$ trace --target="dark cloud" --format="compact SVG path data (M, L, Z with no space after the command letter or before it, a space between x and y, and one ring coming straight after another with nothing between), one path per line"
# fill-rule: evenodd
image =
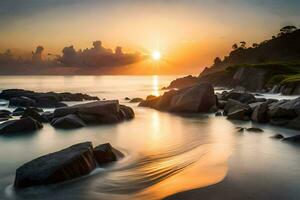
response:
M38 46L34 52L32 52L32 59L24 59L15 55L9 50L7 50L0 55L0 74L70 74L86 74L98 72L104 73L111 68L126 66L139 62L147 58L139 53L123 53L121 46L116 47L115 51L103 47L101 41L94 41L92 47L82 50L76 50L73 45L63 48L62 55L47 54L48 58L45 60L44 50L44 46Z

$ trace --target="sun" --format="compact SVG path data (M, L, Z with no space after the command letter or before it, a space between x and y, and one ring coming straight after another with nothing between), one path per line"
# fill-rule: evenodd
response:
M152 59L155 60L160 60L161 57L161 53L158 51L153 51L152 54Z

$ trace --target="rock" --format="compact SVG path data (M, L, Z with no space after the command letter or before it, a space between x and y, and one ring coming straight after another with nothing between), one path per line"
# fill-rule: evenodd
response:
M271 138L276 139L283 139L284 137L280 134L276 134L272 136L271 137Z
M246 121L251 119L250 118L247 110L243 109L238 109L240 110L236 110L228 113L227 118L227 119L236 120L242 120Z
M45 120L46 118L46 122L51 122L53 120L54 116L54 114L52 112L48 111L41 113L41 115Z
M25 110L24 108L20 107L19 107L15 109L12 114L14 116L21 116Z
M300 115L300 97L297 98L292 100L282 100L278 102L271 104L270 103L269 111L268 113L271 118L285 118L292 119L296 117L298 116L296 115Z
M300 135L296 135L294 136L288 137L283 139L283 141L293 143L300 143Z
M268 105L267 103L263 103L261 104L256 107L255 108L251 116L251 120L259 123L265 123L269 121L268 114Z
M274 85L273 88L268 92L272 94L273 94L281 92L280 91L280 85Z
M150 100L158 97L153 95L148 95L146 98L146 100Z
M216 111L215 116L222 116L222 112L217 112Z
M236 127L238 133L239 132L244 132L245 128L241 127Z
M166 92L161 96L149 99L147 99L139 104L139 106L149 107L154 108L160 110L171 112L185 112L190 113L209 112L216 108L216 99L212 85L206 83L202 83L191 87L185 88L178 90L173 90Z
M294 119L288 122L286 126L288 128L300 130L300 116L299 116Z
M43 122L47 122L47 119L43 117L33 108L26 108L21 117L22 118L30 117L36 120L41 123Z
M198 78L190 75L185 77L184 77L176 79L177 80L172 81L168 87L162 89L172 89L176 88L179 89L187 87L190 87L197 84L199 80Z
M218 100L217 105L218 108L220 109L224 109L225 105L226 105L227 101L222 100Z
M288 124L290 120L285 118L272 118L271 117L270 122L271 125L280 126L284 126Z
M90 96L86 94L78 93L72 94L74 93L56 93L52 92L42 93L26 90L18 89L10 89L8 90L3 90L0 94L0 99L5 99L10 101L10 106L19 106L26 107L30 106L39 107L45 107L50 108L63 107L67 105L63 103L60 101L73 101L94 100L99 100L99 98L97 97Z
M143 101L143 99L141 98L134 98L129 101L131 103L138 103Z
M0 109L0 114L4 114L4 113L8 115L11 115L13 113L11 111L2 109L1 111Z
M116 100L110 100L108 101L97 101L83 104L79 104L74 106L59 108L54 111L54 118L65 116L69 114L75 114L82 120L87 124L98 124L113 123L120 122L120 121L132 119L134 117L134 113L132 109L124 105L120 106L118 101Z
M77 115L73 114L68 114L68 115L61 117L52 119L51 125L55 127L55 128L66 129L71 129L80 128L85 126L85 124Z
M225 116L229 114L230 113L231 113L241 110L245 110L247 114L250 114L251 113L251 109L247 104L241 103L238 101L230 99L230 100L227 101L224 108L224 113L223 113Z
M93 151L92 142L86 142L84 143L76 144L60 151L48 154L35 159L23 165L16 170L16 174L14 183L14 187L17 189L25 188L33 186L46 185L57 183L73 179L88 174L95 169L96 165L94 158Z
M15 97L10 99L9 104L10 107L15 107L13 106L17 107L19 106L22 107L26 107L35 106L36 104L35 100L31 99L30 98L21 96L22 97Z
M256 102L256 99L254 95L250 93L244 93L231 91L227 93L222 97L222 99L227 100L232 99L238 101L242 103L247 103L247 104L251 103Z
M129 101L131 99L128 97L123 98L127 101Z
M94 155L95 159L98 164L103 164L118 160L117 159L117 156L115 152L118 152L108 143L104 143L106 144L102 144L94 148Z
M18 120L13 120L7 121L1 124L0 125L0 135L12 134L17 133L22 133L31 132L42 128L43 126L39 122L35 120L30 117L26 117Z
M252 127L250 128L245 129L249 132L265 132L263 130L259 128Z
M265 98L256 98L256 102L266 102L268 100Z

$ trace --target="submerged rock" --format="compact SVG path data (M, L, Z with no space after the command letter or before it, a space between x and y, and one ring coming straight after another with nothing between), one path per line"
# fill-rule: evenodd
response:
M103 164L108 163L114 161L115 161L119 158L117 157L123 157L123 154L117 150L112 147L109 143L104 143L106 144L102 144L94 148L94 153L95 159L98 164Z
M297 135L289 137L283 139L283 141L287 142L296 143L300 144L300 135Z
M21 133L25 133L34 131L42 128L43 127L42 124L35 120L30 117L26 117L18 120L13 120L7 121L1 124L0 125L0 135L14 134Z
M263 130L259 128L252 127L250 128L245 129L249 132L265 132Z
M85 124L77 115L73 114L68 114L68 115L61 117L52 119L51 125L55 127L55 128L66 129L71 129L83 127L85 126Z
M143 101L143 99L141 98L134 98L129 101L131 103L138 103Z
M89 174L96 166L95 159L94 159L92 143L90 142L86 142L71 146L67 148L57 152L48 154L41 157L35 159L23 165L16 170L16 174L14 183L14 187L17 189L40 185L45 185L52 184L69 180L85 175Z
M276 139L283 139L284 137L280 134L276 134L272 136L271 137L271 138Z

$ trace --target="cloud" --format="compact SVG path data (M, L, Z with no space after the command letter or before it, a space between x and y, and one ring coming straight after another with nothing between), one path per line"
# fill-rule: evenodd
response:
M62 51L62 55L58 55L48 54L48 59L44 59L44 46L37 46L30 59L24 59L13 54L9 49L0 55L0 74L77 74L105 73L111 69L130 65L145 60L147 57L138 52L134 53L124 53L121 46L117 46L114 51L103 47L101 41L93 41L93 47L82 50L76 50L73 45L64 47Z

